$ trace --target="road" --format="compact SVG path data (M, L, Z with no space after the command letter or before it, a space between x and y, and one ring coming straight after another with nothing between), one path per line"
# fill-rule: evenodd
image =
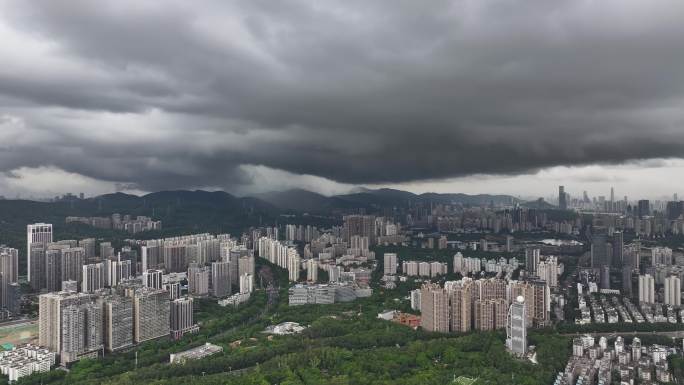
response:
M663 331L641 332L637 332L634 331L630 332L601 332L579 333L572 333L560 334L566 336L573 336L590 335L596 337L614 337L619 335L622 336L648 336L655 335L668 337L673 338L684 338L684 331Z

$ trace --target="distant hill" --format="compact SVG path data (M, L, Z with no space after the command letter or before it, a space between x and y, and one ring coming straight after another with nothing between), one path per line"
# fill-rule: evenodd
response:
M533 201L525 202L521 203L521 206L526 207L531 209L544 210L549 210L558 209L558 207L554 205L547 202L541 198L538 199Z
M413 193L394 189L357 189L356 192L328 197L302 189L294 189L283 191L265 193L254 195L255 198L265 201L283 210L290 210L322 213L338 210L361 208L369 210L397 207L406 207L411 203L421 202L425 203L460 204L468 205L509 204L520 202L517 198L507 195L498 195L480 194L476 195L460 194L449 194L427 193L418 195Z
M83 200L75 199L70 201L40 202L25 200L0 200L0 244L5 243L18 248L25 248L25 230L27 224L38 222L52 223L55 227L55 236L59 238L67 235L75 237L104 233L100 230L76 224L65 225L66 216L109 216L114 213L149 216L162 221L162 230L153 235L161 236L192 232L240 232L247 227L274 223L282 211L270 203L251 197L236 197L225 192L189 191L180 190L157 192L141 196L120 193L108 194Z

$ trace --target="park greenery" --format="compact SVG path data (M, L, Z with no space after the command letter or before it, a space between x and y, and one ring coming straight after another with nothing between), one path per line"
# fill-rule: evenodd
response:
M375 290L373 296L348 303L291 307L287 303L286 272L260 259L258 268L272 269L275 282L280 284L278 294L272 302L264 289L256 291L248 302L237 308L221 307L211 300L197 300L196 318L201 324L200 332L176 341L162 339L142 344L129 351L111 354L99 359L78 361L66 371L60 369L45 373L37 373L19 380L17 385L40 384L127 384L282 384L449 384L458 376L478 378L478 384L548 384L564 366L569 354L571 338L548 332L530 334L530 341L537 349L538 364L516 358L505 351L503 331L473 333L466 335L433 333L378 319L376 314L387 309L408 309L408 301L400 291ZM185 350L209 341L224 348L223 353L181 365L169 365L169 354ZM263 333L264 327L285 321L297 322L308 327L300 335L273 336Z

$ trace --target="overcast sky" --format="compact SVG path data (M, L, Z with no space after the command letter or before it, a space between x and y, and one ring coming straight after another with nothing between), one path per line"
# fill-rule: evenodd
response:
M0 195L51 196L66 192L97 194L116 190L140 192L185 188L221 189L238 194L301 187L329 194L347 191L355 186L391 186L416 191L509 193L524 196L552 196L560 183L573 194L608 195L612 185L618 195L658 197L684 191L684 2L680 0L538 0L376 1L256 0L234 1L48 1L0 0Z

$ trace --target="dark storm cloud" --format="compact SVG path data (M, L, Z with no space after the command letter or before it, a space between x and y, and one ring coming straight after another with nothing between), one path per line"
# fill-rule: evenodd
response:
M213 186L228 188L251 183L240 165L258 165L350 183L400 182L478 174L515 174L555 165L621 163L629 160L684 156L684 4L680 1L434 1L340 2L251 0L230 2L51 1L47 2L4 1L0 19L20 39L46 43L27 46L28 54L7 48L3 52L12 69L30 61L30 73L0 69L0 94L13 102L3 113L21 118L42 139L0 148L0 169L7 171L19 167L48 165L102 180L131 183L144 189Z

